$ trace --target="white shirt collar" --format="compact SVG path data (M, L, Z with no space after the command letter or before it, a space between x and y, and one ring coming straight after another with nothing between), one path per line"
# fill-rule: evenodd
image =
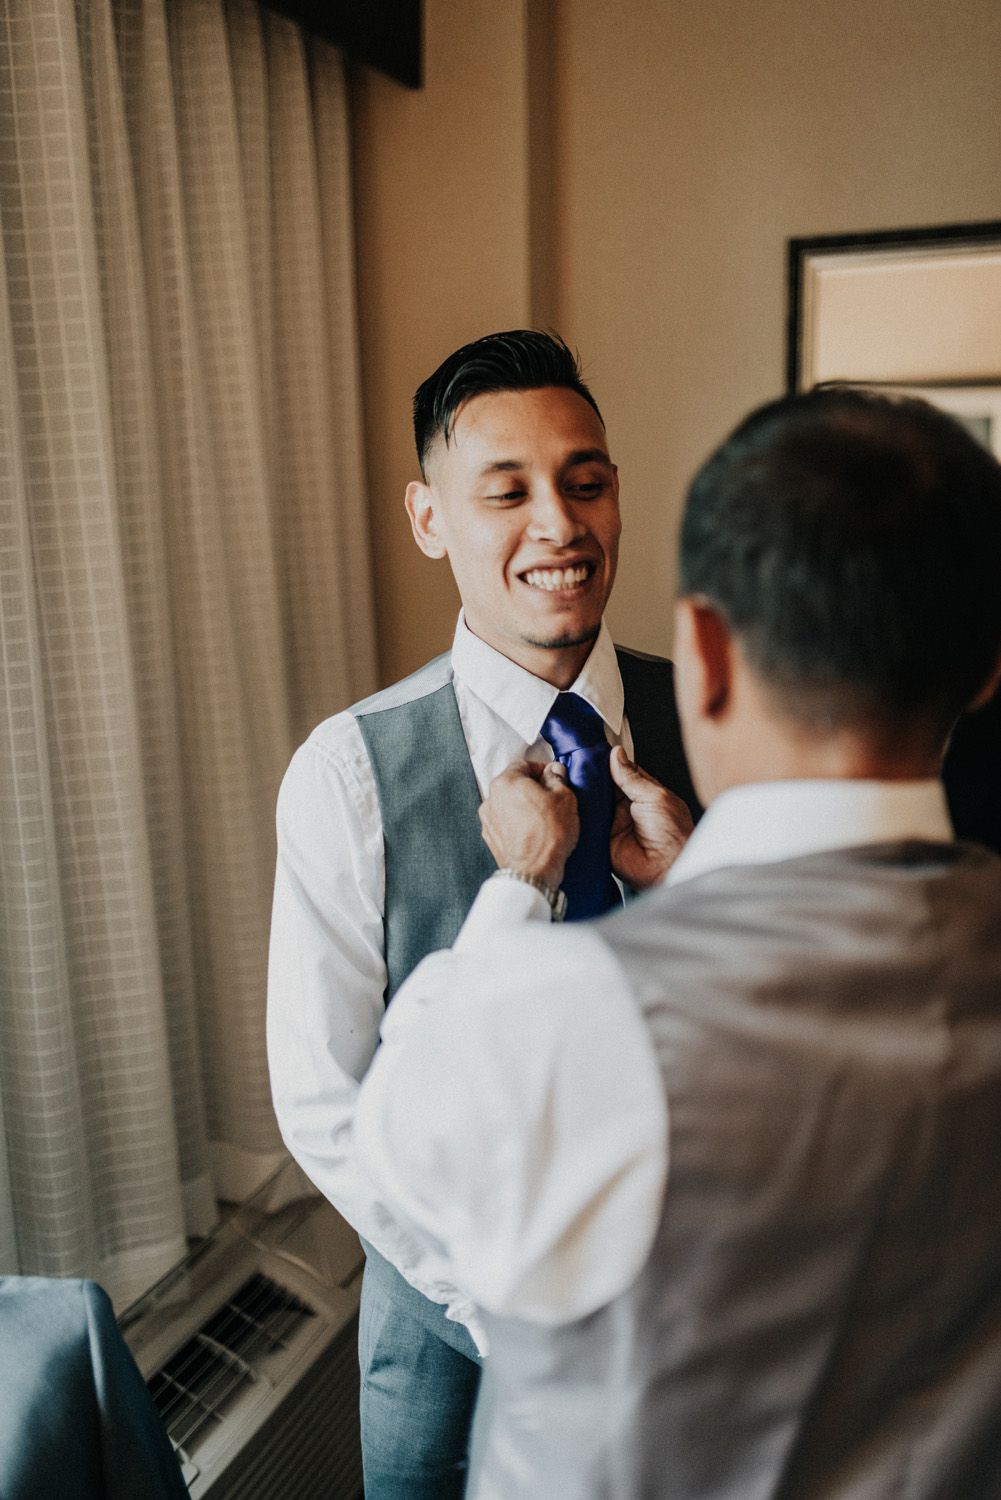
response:
M666 878L671 885L723 867L774 862L833 849L909 839L951 841L954 836L942 785L936 780L901 782L832 779L769 782L734 787L721 794L709 807Z
M451 655L453 674L512 728L528 746L534 744L560 690L503 655L473 634L465 624L464 613L460 610ZM599 633L579 675L569 690L583 697L599 714L616 736L621 735L624 706L624 692L611 634L603 620Z

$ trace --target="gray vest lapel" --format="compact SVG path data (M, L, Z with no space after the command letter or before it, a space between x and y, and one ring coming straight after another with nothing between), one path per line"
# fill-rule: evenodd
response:
M375 775L383 823L386 861L385 933L388 978L387 1001L426 953L451 946L481 884L497 867L482 837L478 815L480 795L466 745L446 656L416 675L425 694L385 708L363 704L355 711Z

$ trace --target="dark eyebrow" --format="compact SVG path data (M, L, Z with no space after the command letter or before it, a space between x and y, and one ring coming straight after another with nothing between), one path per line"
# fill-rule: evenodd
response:
M609 456L604 450L597 448L576 450L569 455L563 467L569 469L588 462L600 462L611 469L612 462ZM479 472L479 477L487 477L494 474L517 472L521 471L527 467L526 461L518 459L498 460L484 465Z
M517 472L525 468L524 461L515 459L500 460L484 465L479 472L479 477L485 477L497 473Z
M592 448L574 451L569 457L566 463L567 468L590 462L598 462L612 468L612 461L607 452L598 448Z

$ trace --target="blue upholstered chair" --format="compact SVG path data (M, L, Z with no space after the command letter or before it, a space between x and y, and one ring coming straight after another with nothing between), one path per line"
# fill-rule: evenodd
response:
M0 1495L5 1500L188 1500L188 1492L169 1441L139 1371L117 1327L110 1300L99 1286L89 1281L0 1276Z

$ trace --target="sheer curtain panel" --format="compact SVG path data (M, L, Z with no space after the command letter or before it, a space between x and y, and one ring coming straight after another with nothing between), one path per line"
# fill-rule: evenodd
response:
M340 56L246 0L7 0L0 43L0 646L4 713L0 760L0 1271L96 1277L122 1306L214 1222L216 1197L242 1199L284 1156L270 1106L264 1046L264 995L276 787L293 748L315 722L374 688L375 670L360 440L346 103Z

